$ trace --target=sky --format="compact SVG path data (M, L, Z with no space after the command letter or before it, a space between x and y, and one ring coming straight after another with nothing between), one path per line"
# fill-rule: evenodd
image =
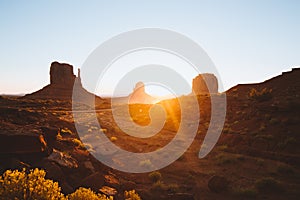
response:
M300 1L294 0L227 0L193 1L159 0L143 1L139 0L115 1L78 1L74 0L62 1L55 0L49 1L29 1L0 0L0 94L16 94L33 92L41 88L49 83L49 69L51 62L56 61L72 64L76 73L94 49L110 38L121 33L135 29L151 27L173 30L187 36L201 46L207 53L214 63L220 75L225 90L241 83L251 83L260 82L287 71L296 66L300 66ZM112 92L107 89L106 93Z

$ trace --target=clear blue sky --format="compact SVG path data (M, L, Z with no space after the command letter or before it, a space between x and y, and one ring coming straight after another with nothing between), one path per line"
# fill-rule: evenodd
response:
M186 35L201 45L212 59L217 67L222 78L225 90L239 83L260 82L300 64L300 1L282 0L259 0L255 1L249 0L192 1L184 0L178 1L172 0L130 1L76 1L72 0L66 1L21 1L1 0L0 5L0 27L1 31L0 38L0 93L7 93L11 94L32 92L41 88L49 83L49 67L51 62L55 60L72 64L76 68L81 66L89 54L100 44L111 37L120 33L134 29L148 27L153 27L170 29Z

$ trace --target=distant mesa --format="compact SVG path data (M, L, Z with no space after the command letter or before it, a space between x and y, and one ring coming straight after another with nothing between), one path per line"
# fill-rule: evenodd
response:
M103 103L103 99L89 92L82 87L81 79L80 74L80 69L78 69L78 76L74 75L73 70L73 66L69 64L65 63L60 63L56 61L51 63L50 70L50 84L39 90L30 94L25 95L25 96L21 98L30 99L45 99L68 100L72 100L73 91L77 91L73 94L76 94L76 101L83 102L87 104L93 103L95 101L95 103ZM218 93L218 81L215 75L207 73L200 74L193 79L192 88L194 94L198 95L210 93ZM156 102L159 99L146 93L145 86L143 82L138 82L130 95L126 97L117 98L119 103L139 104L151 104Z
M218 81L217 77L213 74L207 73L202 73L204 74L200 74L193 79L192 86L193 93L196 95L207 94L211 93L212 94L218 93Z
M101 100L101 98L85 90L82 86L80 75L80 70L78 70L78 76L76 77L73 72L73 66L69 64L64 63L60 63L55 61L56 62L51 63L50 70L50 84L39 90L33 93L25 95L23 98L28 99L45 99L68 100L72 100L73 89L77 93L76 100L90 103L94 100Z
M218 81L217 77L213 74L207 73L202 73L204 74L200 74L193 79L192 86L192 95L198 95L209 94L214 94L218 93ZM139 104L151 104L156 102L160 100L160 98L158 97L154 97L146 93L145 88L145 86L143 82L138 82L133 90L133 91L128 97L120 98L119 97L117 101L120 103Z
M145 90L145 86L143 82L138 82L135 87L133 91L129 96L129 103L132 104L138 103L143 104L151 104L155 102L156 98L152 97L151 95L147 94Z

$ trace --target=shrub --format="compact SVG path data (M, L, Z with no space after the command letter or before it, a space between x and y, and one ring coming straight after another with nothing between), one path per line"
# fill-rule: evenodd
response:
M153 183L160 181L162 177L161 173L159 171L156 171L152 172L148 175L152 182L155 182Z
M166 185L161 181L158 181L153 184L151 189L156 190L161 190L159 191L166 190L168 189Z
M219 149L217 150L224 151L228 149L228 146L226 145L222 145L217 147Z
M26 173L24 168L22 171L14 170L15 171L7 170L0 178L0 195L1 199L22 199L26 200L33 199L45 200L54 199L65 199L63 194L61 193L61 189L58 184L58 183L48 179L45 179L46 171L37 169L30 170L29 174Z
M141 200L140 196L137 194L135 190L129 190L131 191L126 191L124 192L124 196L125 200Z
M268 140L269 141L274 139L274 136L269 134L265 135L256 135L255 138L257 139L261 139Z
M251 100L252 99L259 101L266 101L272 98L272 89L269 89L265 88L260 91L259 91L254 88L252 88L249 93L248 96Z
M287 165L279 164L281 165L277 166L277 172L281 174L288 175L293 175L295 172L293 168L291 166Z
M263 166L265 161L265 160L261 158L257 158L255 159L256 163L260 166Z
M170 184L166 187L168 187L168 191L172 193L174 193L178 192L179 188L179 186L178 185L173 183L174 184Z
M257 194L257 191L255 189L249 188L238 188L240 189L236 189L234 192L235 195L240 197L241 198L256 198Z
M0 199L30 200L38 199L39 200L113 200L112 196L107 197L106 195L102 194L97 194L90 189L84 188L78 188L75 192L70 194L66 196L61 192L61 188L59 187L58 182L54 182L49 179L45 179L46 171L37 169L31 170L27 174L24 168L22 171L14 170L7 170L0 178ZM140 196L134 190L129 191L125 191L124 196L125 200L141 200Z
M283 187L282 186L278 181L271 177L267 177L260 179L256 181L255 186L256 187L258 191L267 193L272 192L281 192L283 191Z
M280 121L279 120L275 118L271 118L269 122L271 123L269 124L275 125L273 124L278 124Z
M92 200L113 200L113 197L106 197L106 196L101 194L97 194L90 189L88 189L80 187L79 189L78 189L73 193L67 196L67 199L70 200L87 200L85 199Z
M223 153L219 153L216 157L218 164L227 164L234 163L236 161L235 157L231 156L233 155L228 154L221 152Z
M259 130L259 131L263 131L267 129L266 128L264 124L261 124Z

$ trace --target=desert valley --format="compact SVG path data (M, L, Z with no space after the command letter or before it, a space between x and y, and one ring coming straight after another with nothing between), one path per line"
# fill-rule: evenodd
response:
M72 193L81 187L89 188L94 192L115 199L138 199L137 195L128 195L128 191L133 191L142 199L148 200L153 199L194 200L203 199L298 199L300 195L300 137L299 133L300 117L300 69L296 68L261 83L249 84L240 84L222 93L218 93L217 86L210 95L205 92L205 83L194 81L193 86L199 104L201 118L196 136L191 145L183 155L170 165L157 171L146 173L130 173L122 172L104 165L94 157L92 153L96 148L92 141L80 139L74 123L74 112L81 113L82 126L87 130L87 137L100 131L105 134L108 139L117 146L128 151L137 153L152 152L165 146L174 138L179 128L181 111L178 100L187 102L183 105L188 107L191 96L187 95L176 98L153 102L153 98L142 89L133 91L131 102L129 97L125 98L130 105L120 100L115 112L123 115L124 110L129 109L131 121L142 126L150 123L149 111L154 104L162 106L167 114L166 121L162 129L154 136L147 138L139 138L128 135L122 131L114 121L110 98L101 98L84 89L81 83L80 72L75 77L72 65L53 62L50 68L50 84L38 91L24 96L0 96L0 174L4 174L9 169L29 172L30 169L43 169L46 173L46 178L58 182L65 196ZM225 96L227 100L225 123L220 137L215 147L205 158L199 159L198 154L209 125L211 117L211 100L212 96L217 99ZM76 111L72 105L73 85L81 95L76 99L83 100L78 102ZM90 118L96 113L97 121L101 126L101 131ZM123 159L113 158L111 162L117 165L122 165ZM11 199L3 190L0 194L0 199ZM94 107L84 104L85 100L95 102ZM151 161L145 160L141 165L152 165ZM141 82L138 86L144 86Z

